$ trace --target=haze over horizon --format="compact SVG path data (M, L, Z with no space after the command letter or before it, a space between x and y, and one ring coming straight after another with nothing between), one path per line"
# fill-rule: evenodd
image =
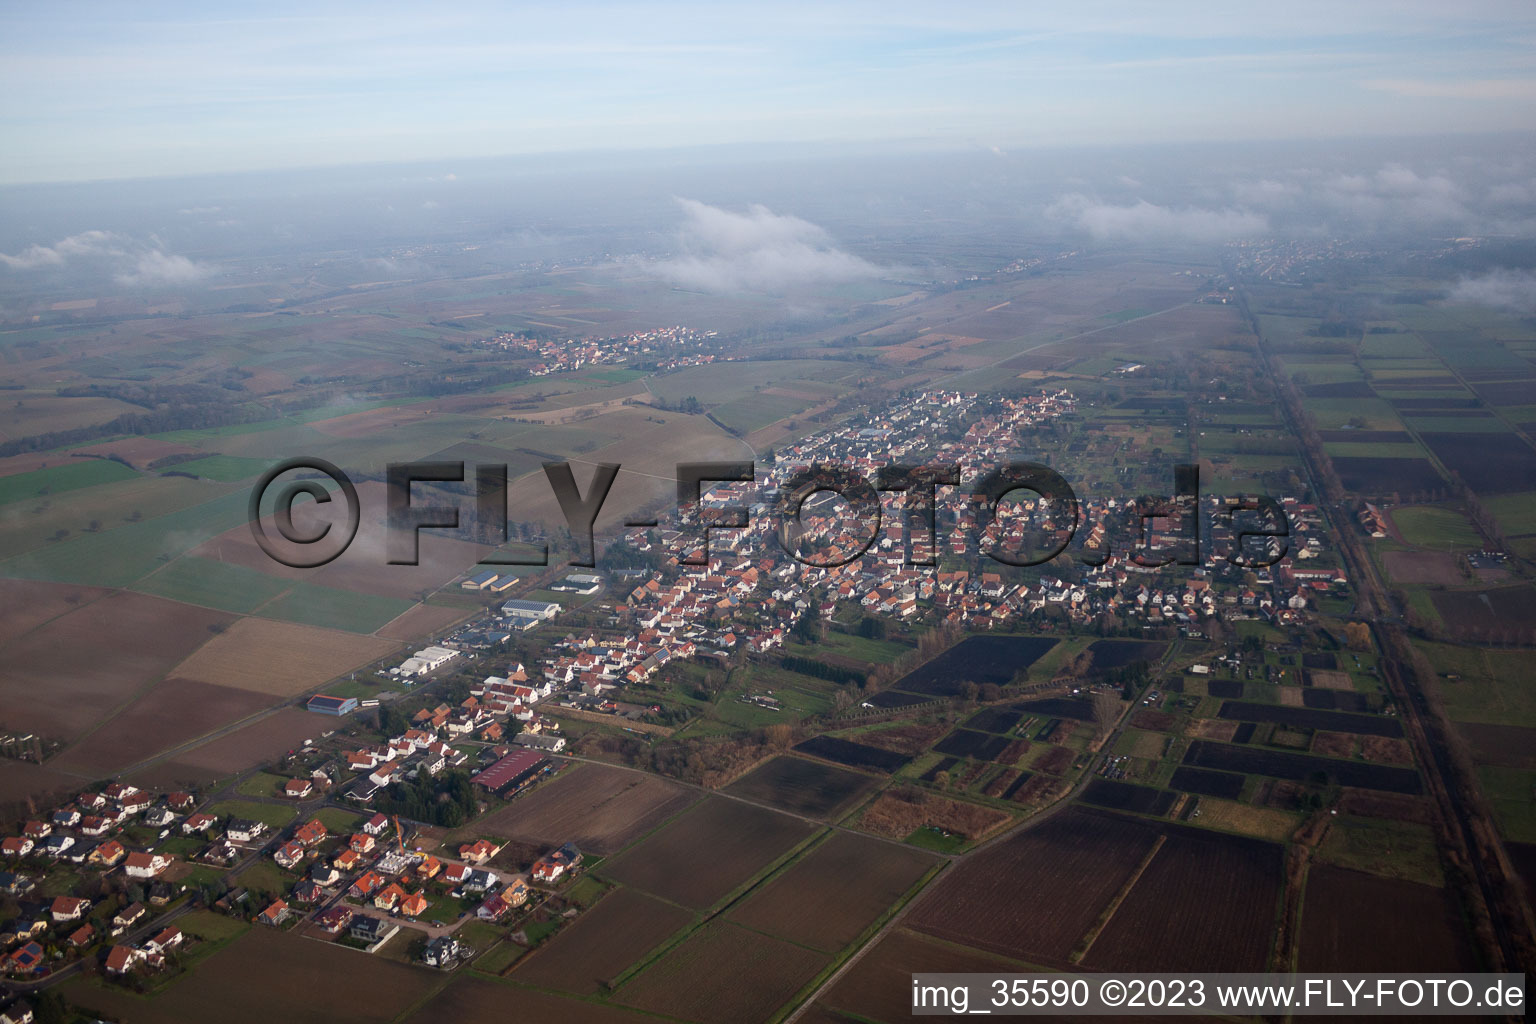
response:
M636 152L680 147L825 143L991 151L1080 144L1342 138L1409 134L1523 132L1536 128L1536 7L1496 1L1468 8L1420 4L1290 5L1282 12L1163 4L1155 10L1104 2L1065 13L997 7L934 14L913 6L787 7L767 16L699 5L635 8L589 4L552 12L463 7L426 14L397 7L279 5L254 18L184 3L13 10L1 44L0 184L114 179L595 150Z

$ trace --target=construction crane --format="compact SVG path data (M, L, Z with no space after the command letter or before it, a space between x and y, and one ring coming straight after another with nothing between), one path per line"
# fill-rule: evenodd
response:
M397 846L398 852L402 855L404 854L403 839L403 832L398 815L395 815L393 819L397 840Z

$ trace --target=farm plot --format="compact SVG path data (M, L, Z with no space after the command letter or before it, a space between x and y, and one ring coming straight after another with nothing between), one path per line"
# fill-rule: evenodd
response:
M1410 495L1432 492L1445 486L1445 481L1430 462L1424 459L1342 456L1331 459L1344 488L1350 495L1367 496L1395 493Z
M469 609L464 609L423 604L414 606L406 611L377 631L377 635L390 639L411 642L438 632L456 623L467 616Z
M1227 701L1221 707L1218 717L1231 720L1274 723L1289 726L1386 737L1400 738L1403 734L1401 723L1395 718L1261 704L1238 701Z
M84 605L51 620L9 644L6 649L6 671L0 675L0 706L5 706L7 727L35 731L51 738L73 739L139 690L154 682L213 635L209 630L226 626L232 618L222 613L143 595L119 592Z
M619 1007L582 999L568 998L490 979L461 971L442 991L435 994L406 1019L404 1024L441 1024L446 1021L456 1024L481 1024L514 1020L557 1021L561 1024L653 1024L655 1018ZM429 972L419 971L432 984L436 981Z
M868 768L887 773L897 772L912 759L908 756L879 748L828 735L820 735L801 742L794 749L805 754L857 768Z
M96 777L110 776L161 751L176 747L264 709L270 702L269 698L248 691L173 678L161 681L115 716L109 726L99 730L88 741L70 750L58 759L58 766Z
M74 584L12 579L0 579L0 645L7 644L50 620L105 596L110 591Z
M722 921L706 925L625 985L616 997L620 1003L702 1024L733 1024L738 1021L769 1019L823 968L827 956Z
M1536 729L1521 726L1480 723L1459 723L1456 727L1470 744L1475 758L1478 762L1512 768L1536 769Z
M1314 864L1308 873L1302 911L1298 971L1425 973L1476 970L1479 962L1460 911L1450 891L1413 882L1384 878L1326 864Z
M1173 773L1170 784L1176 789L1201 795L1231 799L1236 799L1240 794L1246 778L1239 774L1182 765Z
M611 981L694 919L688 911L627 888L618 888L516 967L511 976L518 981L582 995L597 994Z
M1008 708L992 707L981 710L965 722L966 728L991 733L1005 734L1012 730L1023 717L1023 712Z
M944 798L915 788L883 792L858 819L858 827L873 834L893 839L905 839L921 828L933 827L974 840L984 837L1010 820L1009 815L1001 811L964 801Z
M1172 807L1177 798L1175 792L1118 781L1099 778L1092 780L1082 793L1081 799L1086 803L1097 806L1155 816L1165 815Z
M1419 584L1456 585L1466 579L1456 555L1444 552L1390 551L1382 555L1383 564L1392 581L1401 584Z
M67 983L65 993L70 1002L112 1019L158 1024L206 1020L215 1006L217 1018L226 1024L269 1024L276 1020L298 1024L332 1024L336 1021L385 1024L426 995L434 985L433 975L380 957L370 957L332 944L306 941L266 928L255 927L150 999L83 980ZM348 985L335 984L337 977L347 977Z
M928 853L843 832L837 832L730 912L730 919L741 925L829 953L835 953L863 933L941 861Z
M1262 971L1265 966L1281 889L1284 848L1277 844L1174 827L1083 958L1086 966L1126 971Z
M1029 667L1058 642L1050 638L1013 636L972 636L904 677L893 685L895 689L932 696L955 696L965 682L1006 684L1011 681L1018 672Z
M855 734L858 742L905 755L915 756L927 750L935 740L944 734L950 727L945 722L910 722L902 725L864 730Z
M1431 596L1435 609L1452 630L1525 629L1532 621L1536 621L1536 587L1522 585L1481 591L1436 591Z
M301 583L261 608L264 617L361 634L373 633L412 608L414 603L408 599L347 591L311 584Z
M186 554L138 581L133 588L138 591L171 599L237 613L249 613L283 592L291 584L255 570Z
M911 975L921 972L950 973L1015 973L1021 966L1012 961L905 930L895 930L885 936L851 967L812 1009L821 1008L828 1012L827 1020L845 1021L849 1019L840 1015L831 1016L834 1010L857 1014L857 1020L875 1020L893 1024L912 1020Z
M683 815L602 865L601 873L615 880L699 911L709 908L815 832L815 827L792 817L724 798L709 797Z
M1303 781L1320 774L1331 778L1341 785L1415 795L1421 792L1422 786L1417 772L1408 768L1343 761L1307 755L1195 740L1185 756L1183 764L1250 774L1260 774L1293 781Z
M296 708L281 708L273 713L220 738L178 755L172 765L203 773L227 774L241 771L297 749L304 741L333 726L334 721Z
M832 820L839 818L865 797L879 781L867 775L788 755L782 755L757 768L726 788L726 792L769 804L795 814Z
M277 697L291 697L391 652L399 645L393 642L309 626L251 617L239 620L175 667L174 675L190 680L240 688Z
M1518 438L1506 433L1481 433L1449 431L1421 434L1425 443L1448 468L1459 473L1469 487L1480 494L1500 494L1536 489L1536 452Z
M934 746L935 751L948 755L986 761L994 759L1008 746L1008 739L1003 736L964 729L958 729Z
M1053 718L1068 719L1081 722L1092 722L1094 718L1092 702L1085 698L1063 698L1034 699L1014 706L1026 714L1048 716Z
M946 940L1037 963L1062 964L1151 850L1158 834L1156 827L1133 819L1073 807L957 863L919 902L909 919L913 928Z
M612 854L689 805L695 797L692 791L654 775L595 764L583 764L567 770L490 815L475 822L465 833L466 839L483 834L536 845L548 845L574 841L579 849L601 855Z
M1161 658L1168 645L1158 641L1112 640L1098 640L1087 649L1092 656L1092 667L1096 670L1110 670L1122 668L1137 662L1154 662Z

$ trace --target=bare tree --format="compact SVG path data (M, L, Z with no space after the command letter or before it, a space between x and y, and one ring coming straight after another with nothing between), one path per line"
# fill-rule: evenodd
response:
M1093 699L1093 709L1094 719L1101 734L1106 734L1112 729L1120 714L1121 708L1121 703L1117 695L1112 691L1105 691L1095 693Z

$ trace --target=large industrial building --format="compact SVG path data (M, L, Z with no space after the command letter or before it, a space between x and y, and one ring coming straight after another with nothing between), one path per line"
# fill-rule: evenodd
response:
M519 787L537 775L550 762L540 751L526 749L510 753L476 775L473 782L499 795L503 795Z
M502 606L502 613L521 625L527 626L542 621L553 619L562 608L559 604L551 602L543 602L515 599L505 602Z
M336 716L344 716L358 709L358 699L351 697L340 697L318 694L311 697L306 706L309 711Z

